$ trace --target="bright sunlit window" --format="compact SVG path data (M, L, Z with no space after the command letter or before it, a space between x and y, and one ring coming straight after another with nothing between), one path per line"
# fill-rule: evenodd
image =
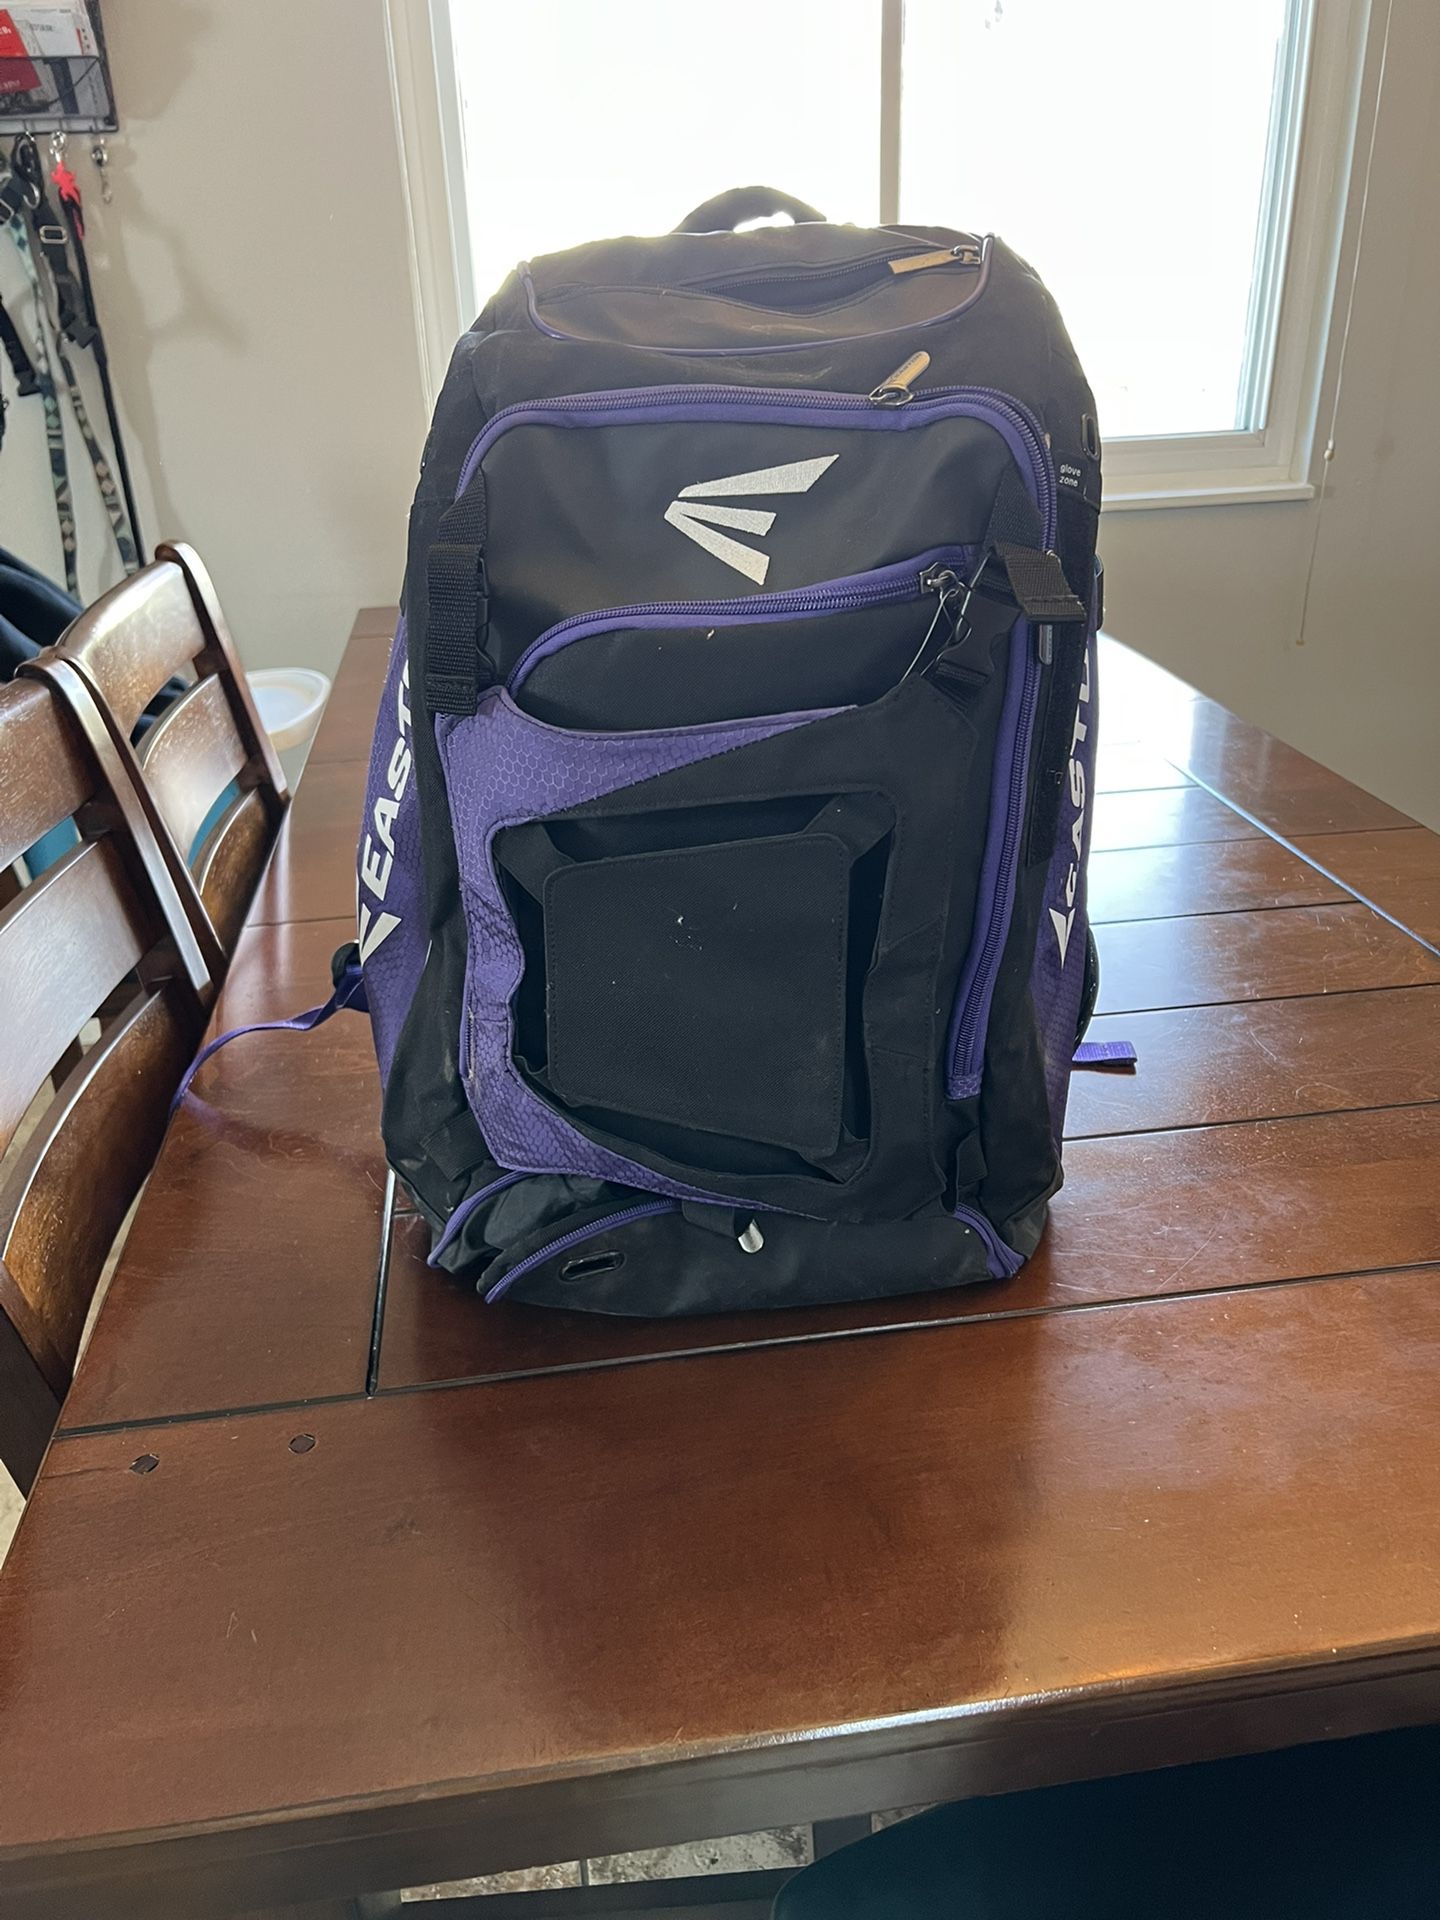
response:
M1165 448L1139 457L1174 468L1192 460L1276 473L1297 442L1301 376L1280 377L1303 107L1309 112L1316 21L1333 0L883 0L726 0L720 9L659 0L536 0L514 6L455 0L437 5L440 62L456 100L452 177L462 297L475 311L519 259L622 232L665 232L693 206L728 186L764 182L808 200L834 221L921 222L998 233L1035 265L1056 296L1093 385L1105 439ZM1306 300L1316 305L1324 277L1314 265Z

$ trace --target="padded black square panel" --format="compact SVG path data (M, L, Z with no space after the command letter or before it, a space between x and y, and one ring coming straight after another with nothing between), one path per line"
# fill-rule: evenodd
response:
M851 853L838 838L815 832L575 863L550 874L544 888L549 1079L562 1100L788 1147L810 1156L834 1150L840 1129L845 1033L845 970Z

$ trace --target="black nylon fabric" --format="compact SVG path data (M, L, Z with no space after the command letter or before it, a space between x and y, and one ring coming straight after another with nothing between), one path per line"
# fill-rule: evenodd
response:
M553 915L510 874L504 884L528 962L514 1010L517 1065L578 1132L661 1176L763 1203L766 1249L743 1253L725 1208L666 1211L627 1225L626 1259L576 1290L543 1255L550 1241L632 1207L658 1205L654 1193L560 1171L527 1175L466 1212L440 1263L490 1284L526 1260L512 1297L611 1312L696 1312L901 1292L982 1277L998 1258L950 1209L978 1204L1020 1257L1034 1249L1058 1177L1028 982L1052 830L1053 712L1065 712L1073 653L1062 641L1038 673L1014 899L994 989L981 1094L956 1101L946 1094L947 1036L978 917L1014 611L987 585L959 626L961 595L731 630L684 627L688 658L655 626L624 628L541 662L515 696L551 726L626 732L776 712L853 699L850 711L545 818L571 897ZM603 242L539 261L509 279L456 349L428 442L411 523L405 602L412 688L434 690L431 707L465 712L556 621L614 606L733 600L850 577L942 547L981 549L1002 530L1026 549L1016 576L1063 611L1063 593L1017 497L1013 454L991 424L959 418L894 432L703 418L706 394L685 418L571 429L532 424L502 434L484 460L480 496L454 512L460 470L485 424L504 408L569 395L626 395L660 387L870 395L919 349L930 356L913 394L970 385L1006 394L1035 416L1056 497L1055 553L1072 594L1090 581L1100 494L1090 395L1048 292L1004 244L936 228L862 229L817 225ZM504 1180L457 1070L467 954L453 826L432 725L419 713L414 736L430 946L385 1088L387 1152L438 1235L459 1207ZM646 987L661 977L662 903L678 886L701 915L756 890L747 933L704 954L683 992L682 1042L646 1056ZM896 823L856 860L792 874L785 847L829 800L881 795ZM691 499L772 519L706 525L763 555L764 579L725 563L666 514ZM778 1121L765 1092L765 1061L708 1112L704 1090L750 1051L783 1059L790 1047L801 1094ZM824 461L811 486L758 499L701 484ZM743 978L744 1013L712 1035L704 1014ZM900 656L928 636L937 606L948 619L908 679ZM944 249L951 259L895 274L890 265ZM708 1071L684 1084L685 1037Z

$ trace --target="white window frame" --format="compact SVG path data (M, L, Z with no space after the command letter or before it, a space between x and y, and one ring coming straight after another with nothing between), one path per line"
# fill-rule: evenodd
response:
M1264 416L1264 426L1230 432L1106 440L1105 505L1110 510L1302 500L1315 495L1316 429L1326 378L1357 131L1375 106L1367 56L1373 10L1370 0L1292 0L1291 66L1278 88L1251 313L1252 349L1242 377L1253 417ZM432 405L454 342L478 308L469 250L463 136L447 0L385 0L391 79L410 230L410 272L425 391ZM903 0L882 0L880 220L894 221L900 197L900 103Z

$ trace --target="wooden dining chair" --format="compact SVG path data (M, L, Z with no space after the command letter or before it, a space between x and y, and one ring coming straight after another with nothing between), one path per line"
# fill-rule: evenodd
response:
M284 773L259 717L207 570L191 547L162 543L153 562L97 600L67 628L56 649L39 657L42 670L54 655L69 662L102 712L119 756L134 772L147 816L169 858L176 886L212 972L222 974L289 801ZM157 692L177 673L195 675L193 682L131 746L135 726Z
M33 1479L69 1383L89 1310L106 1258L159 1148L173 1091L198 1042L214 986L166 860L105 725L92 713L88 727L61 695L74 668L59 661L47 673L0 686L0 870L7 869L53 827L73 821L75 844L0 907L0 1457L24 1493ZM82 1051L77 1043L99 1016L100 1036ZM84 712L84 685L67 689Z

